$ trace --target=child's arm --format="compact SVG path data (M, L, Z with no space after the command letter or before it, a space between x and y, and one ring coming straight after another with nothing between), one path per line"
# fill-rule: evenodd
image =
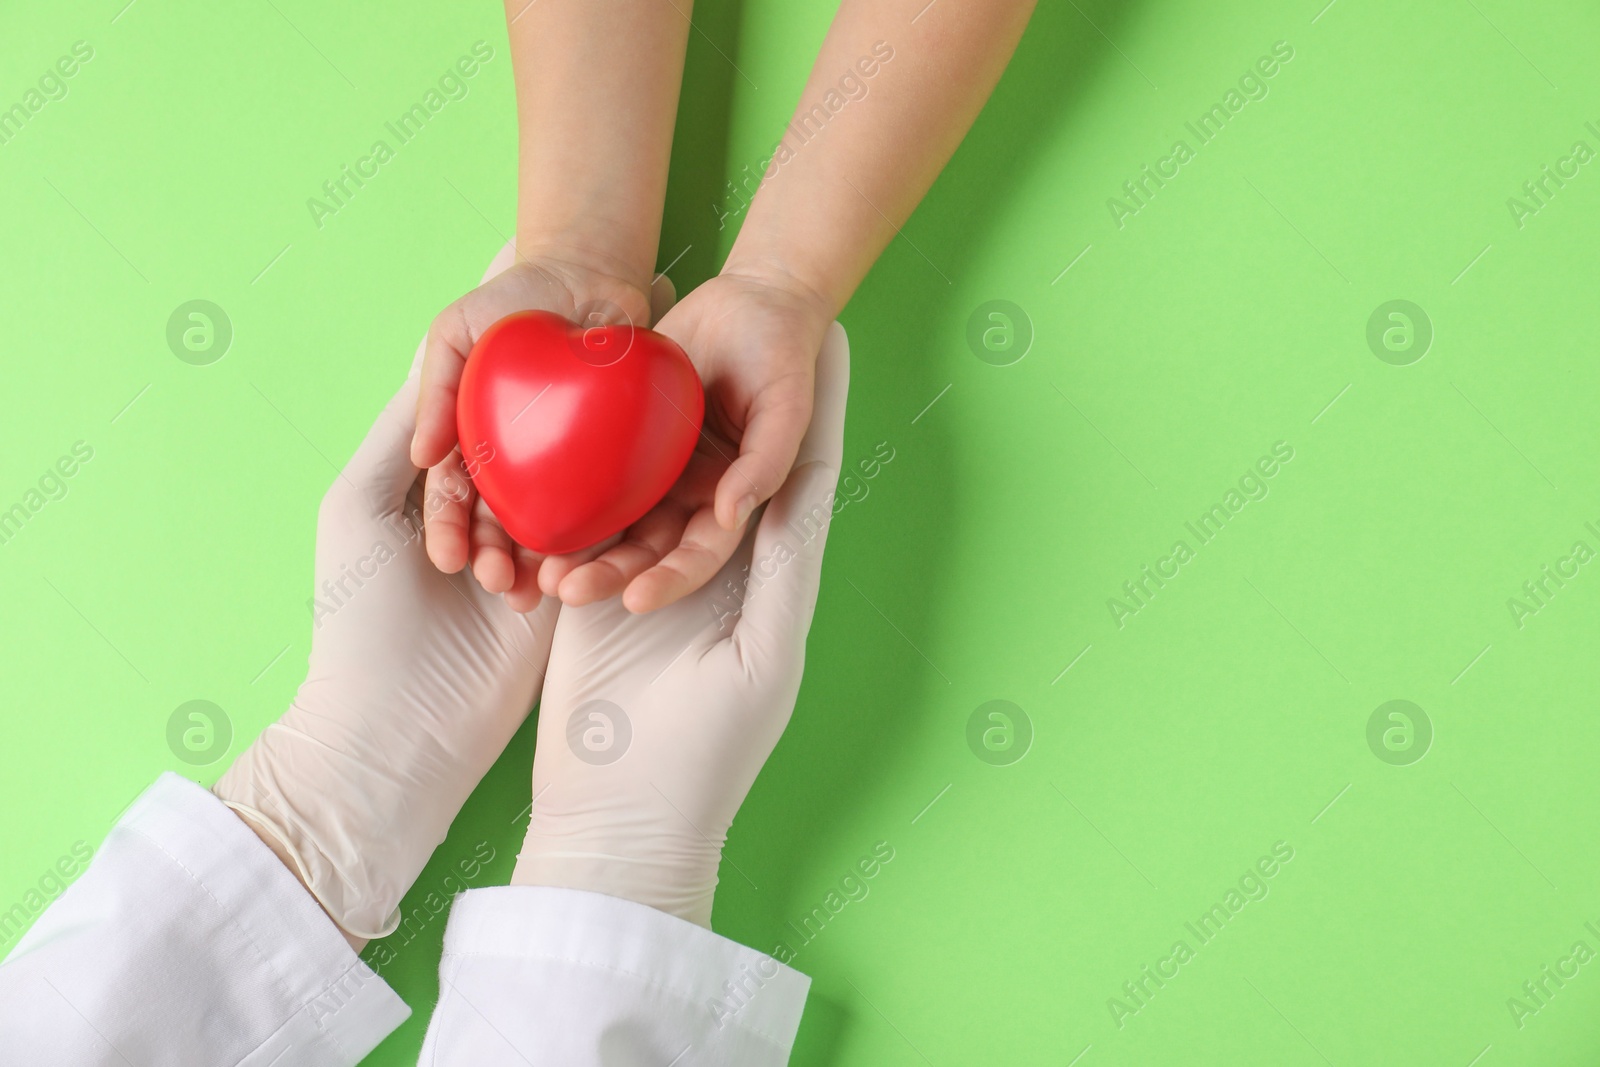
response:
M692 0L506 0L518 100L519 144L518 248L525 258L545 254L624 278L648 297L657 254L675 116L684 64Z
M772 495L788 476L812 414L814 366L824 333L960 143L1006 66L1035 5L1028 0L843 0L809 80L721 274L691 293L659 325L689 351L707 386L707 430L733 442L713 493L685 482L616 546L589 563L593 553L547 561L540 576L543 587L569 603L584 603L624 591L628 608L647 612L671 602L709 581L737 546L751 509ZM942 282L931 265L929 280Z
M831 319L843 308L866 272L917 205L965 135L1003 72L1032 13L1032 0L843 0L791 122L723 271L767 279L776 285L801 287L819 301L823 315Z
M544 309L574 318L591 312L648 326L651 320L651 294L674 122L689 27L690 0L506 0L518 106L520 152L515 265L446 308L434 321L427 341L412 460L430 471L429 487L467 484L457 446L455 401L465 359L480 333L499 318L519 310ZM471 492L430 512L427 522L428 551L439 568L452 573L470 561L480 582L491 592L512 591L512 605L525 612L537 604L537 555L515 545Z

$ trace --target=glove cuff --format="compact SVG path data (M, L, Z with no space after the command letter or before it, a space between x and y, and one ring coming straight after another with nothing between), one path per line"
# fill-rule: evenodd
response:
M602 852L550 851L525 846L512 873L511 885L552 887L587 891L636 902L710 929L712 906L718 879L716 863L712 863L706 876L687 878L682 865L661 860L619 856Z

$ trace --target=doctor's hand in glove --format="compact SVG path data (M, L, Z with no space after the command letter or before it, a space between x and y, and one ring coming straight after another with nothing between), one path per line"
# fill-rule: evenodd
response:
M791 474L713 580L656 612L635 615L616 597L560 611L539 717L531 820L512 879L513 884L572 888L626 898L708 927L722 850L731 821L789 721L798 694L841 458L849 363L845 331L835 323L827 328L817 365L815 410Z
M428 492L409 454L420 382L413 375L392 399L322 501L317 529L313 634L308 673L289 709L243 752L212 789L298 876L355 948L396 928L399 904L473 789L503 750L540 695L558 604L553 599L522 615L465 573L444 574L429 561L423 543L424 516L459 502L461 489L430 475Z

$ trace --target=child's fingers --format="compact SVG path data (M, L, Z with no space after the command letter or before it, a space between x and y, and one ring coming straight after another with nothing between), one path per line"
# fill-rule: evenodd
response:
M420 377L416 429L411 441L411 459L419 468L429 468L441 462L457 443L456 403L459 384L466 359L474 342L467 315L468 294L443 310L432 323L417 357L421 364L420 375L414 360L412 374ZM485 284L515 263L514 242L507 242L493 258L480 283Z
M620 540L621 535L614 536L587 548L572 552L546 557L540 565L538 584L545 596L556 596L561 582L571 573L599 556Z
M798 465L782 489L774 496L757 530L743 613L736 635L750 664L778 665L800 661L817 600L823 554L829 528L842 455L849 375L849 348L843 327L833 324L819 356L815 414L798 452Z
M444 461L428 469L423 505L426 546L430 559L443 573L456 573L467 563L472 502L475 496L462 466L458 452L451 452Z
M580 606L621 594L631 580L657 563L680 541L689 518L687 510L673 506L669 498L624 532L622 540L591 561L571 571L560 581L557 592L566 606Z
M486 592L497 594L509 591L514 585L516 574L514 556L515 544L480 496L472 507L469 538L473 575Z
M443 311L431 326L425 343L417 407L416 430L411 443L411 459L418 467L432 467L442 462L457 442L456 407L459 386L466 359L473 343L460 300Z
M766 387L752 402L749 420L741 439L738 456L720 480L716 490L716 516L726 531L743 526L751 511L772 496L782 484L794 464L798 448L810 422L812 411L812 381L809 374L794 376Z
M505 595L506 605L519 614L526 614L536 609L543 599L538 583L538 576L543 556L523 546L514 544L513 551L516 574L512 585Z
M719 524L713 508L705 507L697 511L689 520L680 543L656 564L630 582L623 594L623 605L631 612L641 614L662 608L704 585L713 578L737 549L743 538L745 527L742 523L731 531Z

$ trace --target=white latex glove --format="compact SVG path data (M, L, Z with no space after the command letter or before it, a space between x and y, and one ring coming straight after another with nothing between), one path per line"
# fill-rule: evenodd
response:
M509 741L539 695L559 601L549 599L528 615L517 614L465 573L444 575L428 559L423 544L423 486L409 456L418 389L415 367L321 503L317 532L313 637L308 674L289 709L250 746L216 784L213 790L288 862L335 922L356 939L384 936L399 924L398 905L468 797ZM430 485L425 510L432 514L444 501L438 484Z
M708 927L722 849L732 819L789 720L798 693L840 463L848 377L848 346L843 327L831 325L819 357L814 415L790 477L716 579L675 603L645 615L632 615L617 598L561 610L538 723L531 822L511 882L581 889L631 899Z

